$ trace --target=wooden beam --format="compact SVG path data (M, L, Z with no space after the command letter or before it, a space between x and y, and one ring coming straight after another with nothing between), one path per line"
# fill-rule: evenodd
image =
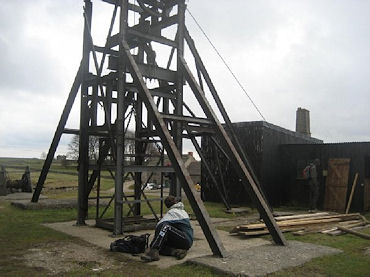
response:
M175 83L177 74L176 71L174 71L160 67L154 65L150 65L142 63L137 63L137 65L143 76L148 78L155 79L163 80L168 82ZM109 56L109 62L108 69L113 70L117 70L118 68L118 57L112 56L113 55ZM129 73L129 69L125 69L127 70L125 71Z
M62 135L71 110L75 99L81 84L82 78L82 60L81 62L71 89L64 108L56 130L51 144L41 172L34 192L32 198L31 202L38 202L39 197L41 193L42 189L48 173L56 151L58 145Z
M355 176L352 187L350 195L346 209L345 213L348 214L352 201L352 200L354 193L357 183L358 175L360 174L356 173Z
M166 37L155 35L148 33L143 33L139 31L135 30L131 28L131 29L128 30L128 34L132 37L138 38L137 37L147 40L148 42L151 41L158 42L158 43L170 46L174 48L177 48L177 45L175 41L166 38Z
M226 125L232 141L239 155L247 169L249 173L252 177L264 200L267 204L267 199L264 193L257 177L249 160L247 153L243 149L240 143L227 112L210 77L202 60L195 46L195 44L189 33L187 29L185 28L184 36L189 47L194 57L196 64L197 71L200 82L200 86L203 92L202 84L201 79L202 81L201 75L203 75L205 81L214 99L221 114L224 119ZM271 207L268 207L271 213L272 213ZM233 163L230 164L234 165Z
M350 229L344 227L338 226L338 229L344 232L360 237L366 239L370 240L370 235L362 233L357 232Z
M213 122L210 120L206 118L202 118L187 116L179 116L171 114L165 114L161 113L163 119L173 121L179 121L189 123L194 123L204 125L213 125Z
M342 214L341 215L337 215L327 216L321 218L305 219L297 219L281 221L277 223L280 227L292 226L303 225L319 224L333 222L340 222L346 220L358 219L360 218L359 214L350 214L346 215ZM254 223L256 224L239 225L237 229L244 230L257 229L261 229L266 228L266 224L264 223Z
M232 156L231 162L237 170L238 176L242 179L242 183L257 206L258 211L268 227L271 234L276 244L287 245L287 243L275 220L274 219L269 207L251 174L247 168L235 147L217 117L206 98L204 93L198 84L195 79L183 58L180 58L182 68L185 78L188 82L194 94L207 117L215 122L215 128L220 139L225 145Z
M288 216L283 216L275 217L276 222L277 221L288 220L296 219L307 218L311 218L324 216L331 215L327 212L320 212L322 213L305 214L294 215Z
M155 103L143 79L143 75L141 73L139 68L130 52L130 49L126 41L122 41L122 45L125 50L126 57L129 65L131 74L139 89L141 99L142 99L148 111L152 116L153 122L161 138L168 155L180 181L188 199L212 251L214 255L225 257L226 255L226 251L213 225L206 209L202 201L192 185L193 182L178 150L164 121L161 116Z

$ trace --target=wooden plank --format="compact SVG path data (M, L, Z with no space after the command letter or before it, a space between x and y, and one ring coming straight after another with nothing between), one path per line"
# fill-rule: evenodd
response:
M366 222L365 222L361 219L357 219L359 220L351 220L347 221L339 222L339 225L346 226L353 226L351 225L361 223L366 224Z
M329 219L310 220L301 221L285 222L278 222L279 227L295 226L302 225L320 224L324 223L333 222L339 222L342 220L339 218L327 218ZM254 229L265 228L265 224L255 224L253 225L249 226L245 229ZM244 225L243 228L245 228Z
M328 235L335 236L342 235L346 233L342 231L337 229L337 230L332 231L327 233ZM365 228L369 228L368 227L365 223L364 225L356 226L349 227L352 228L353 230L357 229L356 230Z
M165 114L161 113L163 119L173 121L181 121L187 123L193 123L205 125L213 125L213 122L210 120L206 118L202 118L186 116L179 116L171 114Z
M338 222L346 220L355 219L359 219L360 215L356 213L357 214L340 215L324 216L326 217L311 219L305 219L289 220L277 222L279 226L279 227L288 226L302 225L317 224L331 222ZM241 225L236 227L237 230L241 230L243 229L247 230L254 229L262 229L267 227L264 223L256 223L258 224Z
M282 221L283 222L299 222L315 220L319 220L335 218L339 218L344 221L347 220L354 218L356 219L360 219L361 217L359 213L353 213L351 214L331 214L315 218L305 218L297 219Z
M338 229L342 231L350 234L355 235L362 238L370 240L370 235L362 233L357 232L350 229L344 227L338 226Z
M254 236L265 235L269 234L269 231L266 229L262 230L256 231L244 231L238 232L238 235L250 236ZM303 229L303 227L295 227L291 228L282 228L281 231L284 232L293 232L298 231Z
M339 218L342 220L348 220L354 218L358 219L361 217L359 213L355 213L351 214L330 214L314 218L308 218L294 219L290 220L280 221L280 223L299 222L309 221L316 220L322 220L326 219Z
M336 227L334 227L329 229L323 230L322 229L321 233L325 234L338 230L338 228Z
M307 218L311 218L323 216L329 215L329 213L327 212L319 212L321 213L306 214L302 214L287 216L281 216L275 217L275 220L278 221L289 220L294 219Z
M358 177L358 173L356 173L355 176L352 187L349 199L346 210L346 212L344 213L348 214L352 201L352 200L356 186Z
M154 65L150 65L141 63L137 63L137 65L143 76L149 78L154 79L158 79L173 83L175 83L176 79L176 71L171 70L160 67ZM108 65L108 69L112 70L116 70L118 69L119 61L118 57L110 55L109 58ZM127 71L129 73L130 73L128 69Z
M136 37L134 38L139 37L148 41L154 41L159 43L162 44L170 46L174 48L177 48L177 43L174 41L162 36L155 35L148 33L143 33L139 31L133 29L129 29L128 32L131 36Z
M328 233L333 232L338 230L338 226L344 227L347 228L352 228L366 225L368 223L361 221L355 223L353 222L350 224L343 224L343 222L341 222L336 226L332 228L325 230L321 231L321 233Z
M350 159L329 159L328 166L328 174L326 182L326 189L324 206L326 210L331 210L343 212L345 211L345 206L347 193L348 181L349 169Z

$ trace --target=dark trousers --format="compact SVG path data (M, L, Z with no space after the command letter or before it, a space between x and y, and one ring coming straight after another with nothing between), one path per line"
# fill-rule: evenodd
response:
M173 226L169 224L163 223L156 229L155 233L155 237L151 243L150 247L154 249L158 249L162 255L170 255L171 249L183 249L188 250L191 246L189 242L186 238L184 233L180 230Z
M309 196L310 204L310 209L317 209L318 200L319 198L319 184L317 180L318 179L313 178L309 180L309 186L310 192Z

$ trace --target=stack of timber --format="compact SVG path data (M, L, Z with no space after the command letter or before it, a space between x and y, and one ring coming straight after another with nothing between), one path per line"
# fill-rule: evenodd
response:
M304 235L304 234L320 232L330 234L341 234L346 231L343 229L349 230L355 227L365 226L369 223L364 217L357 213L349 214L337 214L325 212L318 213L302 214L296 215L275 217L275 219L282 232L292 232L296 235ZM229 233L248 237L251 237L270 234L264 222L259 222L257 223L250 223L237 226Z

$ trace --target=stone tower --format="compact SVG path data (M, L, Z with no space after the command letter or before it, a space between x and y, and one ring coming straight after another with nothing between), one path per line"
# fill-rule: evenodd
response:
M299 107L297 110L296 115L296 132L299 133L309 136L311 136L310 129L310 119L309 110L302 108Z

